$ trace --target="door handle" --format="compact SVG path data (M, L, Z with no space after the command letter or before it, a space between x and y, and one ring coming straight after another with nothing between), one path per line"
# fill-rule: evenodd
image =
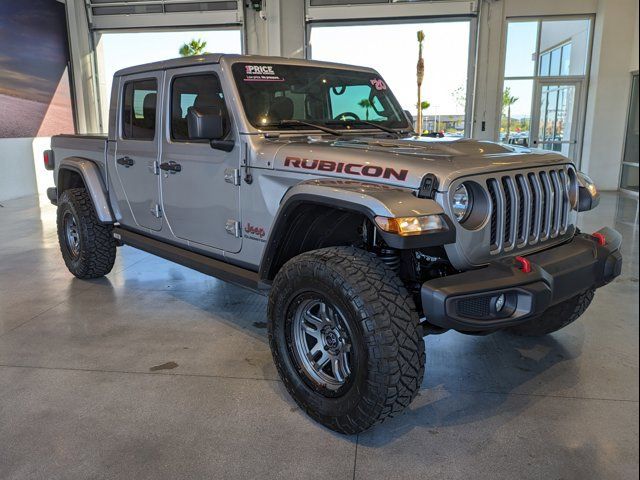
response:
M127 168L133 166L135 162L133 159L127 156L123 156L125 157L118 158L116 161L119 165L123 165Z
M170 162L160 163L159 168L165 171L167 171L171 173L176 173L181 172L182 168L181 165L176 162L172 161L168 161Z

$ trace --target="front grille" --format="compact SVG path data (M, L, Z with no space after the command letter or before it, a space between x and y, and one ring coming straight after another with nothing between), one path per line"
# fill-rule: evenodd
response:
M487 178L486 183L491 204L490 235L490 252L494 255L553 239L566 233L569 226L570 198L570 188L568 174L564 167L537 170L533 172L508 174Z

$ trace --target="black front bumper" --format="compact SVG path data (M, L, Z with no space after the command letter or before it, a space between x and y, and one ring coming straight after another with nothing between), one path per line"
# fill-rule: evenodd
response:
M514 325L541 314L550 307L589 289L602 287L621 274L622 258L620 253L621 235L615 230L605 228L597 232L604 236L606 243L602 246L592 235L578 234L569 242L526 257L532 267L529 273L523 272L514 257L497 261L483 268L445 277L434 279L424 283L421 289L422 306L428 323L444 328L470 332L489 331Z

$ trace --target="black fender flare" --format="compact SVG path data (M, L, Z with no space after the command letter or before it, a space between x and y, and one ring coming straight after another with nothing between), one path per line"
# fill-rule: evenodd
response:
M447 231L411 236L402 236L383 231L376 226L377 232L390 247L397 249L416 249L443 245L456 242L456 230L454 224L435 200L418 198L409 189L400 189L362 182L337 182L333 180L314 180L296 185L285 194L276 215L266 243L259 269L260 279L271 280L275 274L273 268L277 253L287 235L290 219L299 207L306 204L321 206L360 214L367 218L375 225L375 216L395 217L436 214L442 215L448 227Z

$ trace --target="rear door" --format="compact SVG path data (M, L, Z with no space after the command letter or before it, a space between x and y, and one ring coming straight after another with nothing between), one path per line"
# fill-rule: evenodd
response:
M208 65L166 71L165 83L167 110L164 117L167 121L161 155L161 179L163 207L166 221L174 236L197 246L211 247L229 252L240 252L241 246L239 196L239 174L240 150L237 144L231 152L213 149L207 141L189 140L186 115L191 107L217 107L224 113L227 133L226 139L237 139L227 108L219 74L219 67ZM179 164L179 171L164 169L170 165Z
M124 193L118 200L119 207L125 220L130 212L134 225L157 231L162 228L162 215L159 196L159 176L158 163L161 142L160 125L162 73L144 73L121 78L120 97L118 101L117 142L115 154L110 160L113 164L113 168Z

